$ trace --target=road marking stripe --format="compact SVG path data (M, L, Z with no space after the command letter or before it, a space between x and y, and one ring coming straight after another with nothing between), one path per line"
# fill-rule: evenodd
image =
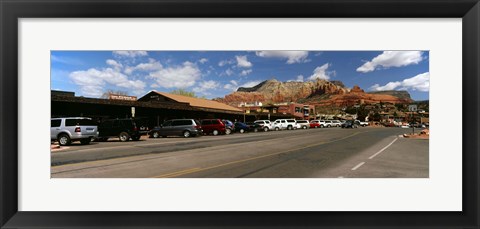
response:
M166 177L166 176L170 177L179 176L175 173L180 173L180 175L183 175L196 172L203 171L228 165L249 161L262 158L281 154L299 150L308 148L334 142L338 141L343 140L356 135L360 133L365 133L363 132L357 132L342 138L331 141L318 143L309 145L302 147L288 150L270 154L239 160L225 163L208 167L197 169L196 168L191 171L187 170L179 171L174 173L161 175L154 177L157 178Z
M364 162L362 162L360 163L351 169L351 170L355 170L362 166L362 165L366 163Z
M369 159L372 159L379 154L385 150L389 147L396 141L399 139L397 138L395 138L391 143L386 146L376 153L369 157Z
M198 170L200 170L200 168L190 168L192 169L183 170L170 173L161 175L159 176L155 176L155 178L165 178L170 177L177 176L181 175L186 174L197 171Z

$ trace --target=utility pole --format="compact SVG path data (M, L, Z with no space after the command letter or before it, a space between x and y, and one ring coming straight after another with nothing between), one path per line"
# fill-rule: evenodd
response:
M243 121L245 124L246 116L245 118L246 114L246 107L244 103L243 108L244 108L243 111Z

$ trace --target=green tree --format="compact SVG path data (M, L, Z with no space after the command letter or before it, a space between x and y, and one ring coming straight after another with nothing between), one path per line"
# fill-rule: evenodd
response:
M110 89L106 91L102 94L101 98L106 99L108 99L110 94L121 95L127 96L129 94L125 91L115 91Z
M397 119L398 117L398 115L396 111L393 113L394 118Z
M196 98L197 98L196 94L193 92L188 91L184 89L176 89L172 91L169 93L173 94L185 96Z

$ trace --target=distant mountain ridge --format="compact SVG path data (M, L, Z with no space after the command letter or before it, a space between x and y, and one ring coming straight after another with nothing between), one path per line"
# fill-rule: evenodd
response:
M411 99L410 95L407 91L403 90L396 91L394 90L387 90L383 91L375 91L369 92L367 93L374 94L379 94L390 95L403 99Z
M410 94L406 91L390 91L370 93L366 93L357 86L351 89L345 87L341 81L331 81L319 79L313 81L299 82L295 81L283 82L273 79L264 81L252 87L239 87L237 91L216 100L233 106L237 106L244 102L248 103L259 102L268 103L291 102L298 102L316 105L329 105L342 106L354 104L361 102L368 103L382 102L401 103L411 102Z

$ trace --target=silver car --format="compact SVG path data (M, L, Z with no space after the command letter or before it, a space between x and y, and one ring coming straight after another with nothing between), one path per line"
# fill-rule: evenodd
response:
M296 120L297 124L299 124L299 127L298 128L304 129L308 129L310 128L310 124L308 120Z
M83 144L89 144L92 139L98 137L98 129L97 125L94 121L89 118L79 117L67 117L63 118L51 118L51 141L57 140L61 146L69 145L75 141L79 141Z

